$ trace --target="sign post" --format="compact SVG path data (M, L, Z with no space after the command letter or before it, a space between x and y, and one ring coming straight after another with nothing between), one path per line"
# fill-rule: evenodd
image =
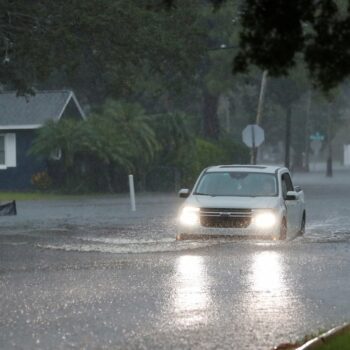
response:
M324 135L320 134L319 132L315 132L315 133L310 135L309 137L310 141L310 146L316 159L315 158L316 162L318 160L318 156L321 150L322 146L322 144L325 138Z
M249 147L251 148L251 164L256 164L256 160L257 148L263 143L265 138L264 131L261 127L256 124L248 124L242 132L242 139L245 144Z
M318 155L322 147L322 141L318 140L312 140L310 144L312 150L316 156Z

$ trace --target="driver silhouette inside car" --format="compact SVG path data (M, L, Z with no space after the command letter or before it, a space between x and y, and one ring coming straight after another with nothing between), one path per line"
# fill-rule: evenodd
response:
M264 179L264 180L261 187L261 195L271 196L276 194L275 183L273 179Z

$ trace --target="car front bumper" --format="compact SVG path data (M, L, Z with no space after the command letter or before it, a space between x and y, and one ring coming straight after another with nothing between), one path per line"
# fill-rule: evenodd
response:
M179 224L177 231L177 237L180 239L192 239L199 238L199 239L228 237L237 238L250 238L273 239L278 239L280 232L280 226L278 223L271 228L267 228L263 229L257 227L252 224L245 228L236 228L204 227L199 224L192 226L183 225Z

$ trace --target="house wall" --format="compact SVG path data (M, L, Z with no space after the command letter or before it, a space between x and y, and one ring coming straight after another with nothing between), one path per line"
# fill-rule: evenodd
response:
M16 144L17 162L16 167L10 167L6 169L0 169L0 190L19 190L30 189L33 187L31 183L31 176L38 172L46 169L46 165L44 161L39 161L33 156L28 155L28 152L32 144L36 130L7 130L3 133L11 132L12 133L16 133Z

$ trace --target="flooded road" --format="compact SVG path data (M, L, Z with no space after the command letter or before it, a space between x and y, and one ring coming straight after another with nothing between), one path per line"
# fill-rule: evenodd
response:
M308 221L306 235L286 242L216 240L212 241L175 241L174 215L180 200L171 195L144 195L138 198L136 214L129 212L128 197L102 197L85 200L46 202L18 202L19 217L1 218L0 249L0 349L7 349L214 349L270 349L279 343L301 338L306 333L316 332L350 320L350 172L337 172L333 179L326 179L323 174L296 175L293 180L305 189Z

